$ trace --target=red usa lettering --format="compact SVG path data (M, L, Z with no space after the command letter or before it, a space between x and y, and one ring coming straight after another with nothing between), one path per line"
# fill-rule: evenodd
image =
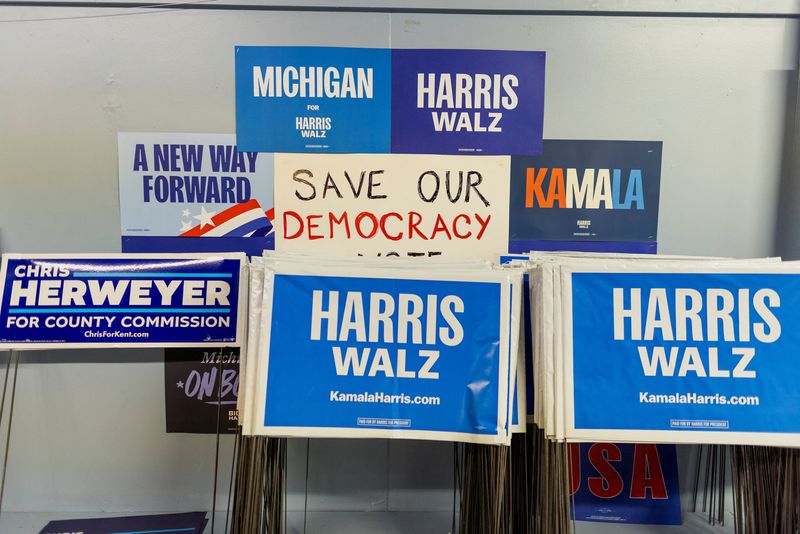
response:
M622 459L622 451L618 445L610 443L594 443L585 450L589 461L596 474L585 478L589 492L597 498L612 499L622 494L625 488L625 482L616 466ZM665 499L669 498L658 450L656 444L635 444L634 447L631 477L628 495L629 499L644 499L648 498L657 499ZM571 467L570 474L570 495L574 495L579 489L584 479L581 470L581 444L569 444L569 454Z

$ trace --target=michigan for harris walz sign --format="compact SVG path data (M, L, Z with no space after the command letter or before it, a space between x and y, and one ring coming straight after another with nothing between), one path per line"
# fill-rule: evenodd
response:
M236 51L236 108L237 140L240 150L260 152L403 153L514 155L537 155L542 151L545 52L486 50L453 50L336 48L320 47L255 47L237 46Z

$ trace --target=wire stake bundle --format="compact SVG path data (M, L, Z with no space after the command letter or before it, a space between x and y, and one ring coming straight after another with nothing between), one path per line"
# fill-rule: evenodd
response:
M797 449L747 446L733 447L732 469L734 497L735 529L736 534L774 533L787 534L795 534L800 531L800 453Z
M283 532L285 524L284 518L286 467L286 451L287 443L285 439L241 436L237 443L237 459L235 467L234 499L230 534L279 534Z

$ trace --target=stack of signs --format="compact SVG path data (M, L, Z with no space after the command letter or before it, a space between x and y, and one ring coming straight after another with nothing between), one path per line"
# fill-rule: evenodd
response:
M123 252L246 252L250 255L260 255L263 249L274 249L273 215L273 154L238 151L235 136L230 134L142 133L119 133L118 138L120 206Z
M537 156L513 157L511 161L511 190L509 212L509 251L517 253L533 250L574 250L579 251L656 253L662 143L641 141L599 141L545 140L543 154Z
M526 409L521 412L515 412L520 414L519 424L523 425L529 422L533 422L533 411L534 401L533 394L534 390L533 383L533 338L530 293L530 266L527 255L507 254L499 256L499 264L518 268L522 270L523 276L522 289L523 293L522 308L522 323L520 333L519 349L522 355L521 359L523 371L518 381L519 386L524 388L525 405Z
M205 512L194 512L190 513L167 514L105 518L62 520L50 521L38 534L130 534L163 533L203 534L208 521Z
M237 46L236 51L236 120L238 145L248 151L275 152L393 153L495 155L534 155L542 153L545 54L541 52L490 50L445 50L302 47L259 47Z
M647 524L681 524L679 485L675 445L592 443L570 445L570 479L569 502L573 519L580 521ZM529 262L529 255L504 255L499 258L502 264L519 266L525 269L524 279L523 322L521 345L524 356L524 367L528 372L518 386L526 388L527 422L534 422L534 339L541 340L533 334L532 321L530 282L536 262ZM547 255L533 253L532 257L540 260ZM595 258L602 254L593 254Z
M439 262L415 260L323 260L297 255L271 255L252 264L251 303L262 302L250 309L249 347L243 369L243 433L250 435L323 437L383 437L509 444L512 404L510 385L517 380L521 298L521 271L494 269L485 262Z
M793 356L800 347L800 334L790 327L800 316L800 265L775 259L749 260L697 259L662 257L614 259L613 258L538 257L534 271L532 295L536 337L534 345L535 420L552 440L739 444L793 446L800 444L800 395L792 381Z
M246 320L242 317L247 282L244 253L208 255L188 254L156 255L134 254L60 255L3 255L0 275L0 349L21 349L108 347L211 347L238 346L242 344Z

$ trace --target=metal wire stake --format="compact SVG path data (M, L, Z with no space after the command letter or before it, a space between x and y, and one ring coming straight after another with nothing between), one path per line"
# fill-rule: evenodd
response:
M221 402L222 378L222 355L224 351L224 347L221 347L218 362L218 374L217 378L218 388L217 414L216 421L216 437L214 479L212 501L211 524L211 534L215 534L215 525L216 503L218 477L219 459L220 433Z
M310 439L307 437L306 450L305 480L304 510L303 533L306 534L307 530L308 500L308 488L309 474L310 452Z
M2 391L2 397L0 400L0 424L2 424L2 420L4 412L4 407L6 396L6 392L8 383L10 366L11 361L14 356L14 351L10 349L7 353L6 368L4 378L4 383Z
M234 442L232 458L230 479L226 512L226 519L223 534L228 534L228 530L231 508L231 500L233 493L233 489L234 477L237 460L237 452L241 433L237 432Z
M6 477L7 473L8 460L10 452L10 443L14 410L17 379L20 356L19 352L12 351L12 354L16 356L14 368L14 375L11 393L11 401L10 405L4 459L3 466L2 479L0 482L0 514L2 511L2 507Z

